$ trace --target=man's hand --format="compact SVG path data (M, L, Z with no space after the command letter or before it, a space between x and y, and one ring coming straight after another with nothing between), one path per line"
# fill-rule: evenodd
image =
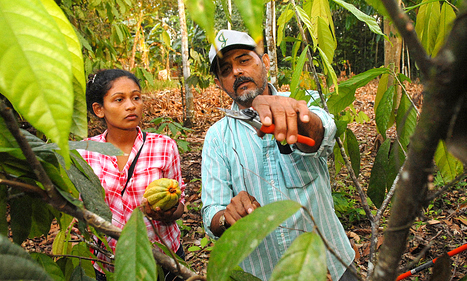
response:
M170 209L166 211L164 211L158 207L157 206L155 211L151 208L147 199L143 197L142 199L141 206L142 211L148 216L155 220L166 222L171 222L176 220L182 216L184 209L184 205L180 203L179 203Z
M221 216L225 216L225 227L229 227L234 224L240 219L253 212L257 208L262 206L257 202L256 198L250 195L245 191L241 191L239 194L231 199L231 204L227 205L226 209L217 213L214 216L211 222L211 231L217 236L221 236L225 229L219 224Z
M285 140L290 144L295 144L299 134L309 137L315 140L315 146L311 147L297 143L297 145L302 151L313 152L318 149L324 136L324 129L320 118L315 114L309 111L308 107L305 101L301 100L296 100L292 98L274 95L259 95L253 100L252 107L257 111L264 126L275 125L274 137L281 142ZM258 135L262 137L265 133L259 132Z

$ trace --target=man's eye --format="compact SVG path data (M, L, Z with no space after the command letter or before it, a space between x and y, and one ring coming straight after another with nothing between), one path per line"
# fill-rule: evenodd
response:
M114 101L120 102L124 99L121 98L118 98Z

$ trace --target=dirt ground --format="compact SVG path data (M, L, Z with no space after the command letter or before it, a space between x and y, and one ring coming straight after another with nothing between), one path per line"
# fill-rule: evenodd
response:
M201 152L205 134L209 126L224 116L216 107L229 108L231 99L219 89L213 86L205 90L194 91L194 125L184 138L189 142L190 151L181 153L182 172L186 186L186 208L183 216L182 241L187 257L187 262L192 269L201 275L205 275L210 251L211 241L205 245L206 236L200 215L201 203L200 197L201 187ZM440 198L436 200L411 229L406 252L401 263L401 273L427 262L466 243L467 227L467 201L464 187L451 189ZM362 157L361 169L359 180L363 187L367 187L376 153L381 142L376 133L373 109L378 81L373 81L365 87L358 89L354 106L357 112L362 111L371 119L363 124L351 124L350 126L358 140ZM157 117L169 117L177 122L184 123L182 96L179 89L147 93L144 98L146 106L142 129L154 127L150 121ZM370 225L364 215L359 215L354 213L349 216L343 215L341 219L346 229L349 238L357 254L356 261L358 270L364 277L367 271L369 252ZM356 211L361 208L357 194L345 168L337 173L332 173L333 167L331 166L333 192L344 192L351 197L346 199ZM467 274L467 251L451 258L452 280L459 280ZM40 248L46 251L50 249L54 234L54 228L47 239L28 240L22 245L28 248ZM422 86L417 83L407 84L408 93L412 98L418 107L421 103ZM429 269L404 280L429 280L431 269ZM90 136L100 133L102 128L94 121L90 121ZM378 239L378 246L383 242L382 230ZM384 228L389 210L383 219L382 228Z

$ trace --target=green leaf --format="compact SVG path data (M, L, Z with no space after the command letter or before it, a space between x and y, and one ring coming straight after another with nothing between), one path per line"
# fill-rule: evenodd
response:
M28 238L31 229L32 219L32 198L26 195L23 195L10 200L10 217L11 215L10 225L14 242L21 245L24 240Z
M63 273L60 268L51 257L47 256L47 255L42 253L32 252L33 253L30 253L31 257L44 269L55 281L64 280L65 280Z
M395 88L391 85L385 92L380 101L377 109L375 115L375 120L377 127L379 133L386 139L386 131L391 124L389 124L393 110L393 99L395 92L394 93Z
M380 101L384 94L387 90L388 82L389 78L389 74L385 73L386 74L382 74L380 79L378 83L378 87L375 99L374 110L374 112L376 112L379 105Z
M239 220L225 232L216 243L211 253L207 271L207 281L212 280L219 281L228 280L231 271L255 249L267 235L277 227L286 219L291 216L299 210L302 205L293 201L287 200L276 202L260 207L247 216Z
M68 136L70 131L74 100L73 83L72 57L68 48L65 37L54 19L48 12L40 0L20 0L14 1L0 0L0 56L0 92L8 98L15 108L33 126L59 145L65 158L67 159L68 147ZM52 4L53 0L42 0L46 3Z
M339 113L352 103L355 99L355 93L356 89L364 86L377 77L385 73L388 73L389 69L381 67L379 68L371 69L363 73L361 73L339 84L339 94L333 93L328 101L328 106L330 113L335 115Z
M399 142L394 142L391 147L389 155L389 160L387 176L386 175L387 181L387 191L393 185L397 175L399 173L400 169L405 161L406 157L406 149L401 147Z
M291 5L290 3L289 6L288 4L283 12L282 12L277 21L278 26L277 33L277 46L280 46L285 37L285 33L286 25L292 18L294 14L293 10L290 9Z
M406 94L403 94L397 112L396 119L396 123L399 140L403 148L407 150L408 144L409 146L410 139L414 132L417 124L417 114L409 99Z
M133 212L129 220L123 229L116 247L115 257L115 280L156 280L156 264L152 254L151 245L147 235L146 225L145 224L142 213L138 207Z
M73 134L83 138L87 137L87 115L86 98L85 94L86 88L82 50L79 40L74 29L61 9L56 5L54 1L42 0L42 2L49 13L54 19L58 27L65 37L66 43L71 56L73 79L74 100L72 122L70 132Z
M322 59L323 67L326 71L328 77L332 82L332 84L337 86L337 77L333 68L331 64L331 61L327 56L322 50L319 46L318 48L317 48L320 54ZM336 95L338 95L340 90L338 87L336 87Z
M382 15L386 18L389 18L389 15L382 1L378 0L365 0L365 2L371 6L376 9L376 11Z
M207 39L212 44L215 40L215 32L213 22L214 22L215 6L213 0L190 0L184 2L189 12L188 14L193 21L195 22L205 31Z
M298 90L298 86L300 82L301 72L302 74L303 67L307 59L308 46L306 46L302 52L295 67L294 71L290 85L291 95L292 98L297 98L295 97L296 95Z
M347 128L345 134L345 140L344 144L346 149L347 154L349 155L353 171L357 177L357 179L359 174L360 168L360 152L358 140L351 129Z
M70 280L73 281L92 281L97 280L86 275L85 270L79 265L76 267L75 268L73 272L72 272Z
M370 30L376 34L383 36L386 40L390 39L382 32L380 27L376 21L376 18L368 15L362 12L357 8L353 5L344 1L340 0L332 0L336 3L346 9L350 12L358 19L363 22L368 26Z
M31 257L28 253L24 251L21 247L10 242L8 238L0 234L0 280L35 280L54 281Z
M319 50L322 56L323 64L329 65L325 69L325 75L334 70L330 66L333 60L335 50L337 46L337 42L333 33L330 28L329 24L321 17L317 17L318 31L318 35L317 37ZM337 76L336 79L333 79L334 85L337 85ZM322 54L326 55L324 56Z
M305 232L299 236L286 251L278 263L275 267L271 276L270 281L278 281L293 280L297 281L322 280L326 280L327 269L326 264L326 249L323 242L317 233L314 232L310 233Z
M78 259L72 259L72 260L74 267L76 267L80 266L83 271L89 276L95 278L95 271L92 263L90 260ZM91 253L88 246L83 241L72 247L71 255L76 256L88 257L91 256Z
M263 36L263 26L264 4L263 0L233 0L242 18L245 25L249 31L249 33L256 43L258 43L262 40Z
M444 44L446 39L450 32L452 28L452 24L456 18L456 14L450 4L446 3L442 4L440 17L439 24L438 35L436 39L436 41L432 54L433 57L435 57L440 49Z
M453 181L455 178L463 172L463 164L448 151L445 143L442 139L438 145L434 158L437 166L439 169L441 176L446 183Z
M71 153L71 158L74 165L70 166L70 169L66 170L68 176L80 194L81 198L86 209L100 216L109 222L112 222L112 214L108 205L105 201L105 193L100 181L94 173L92 169L82 157L76 152Z
M423 0L417 15L416 22L415 30L417 34L422 45L425 49L429 55L433 55L433 51L435 46L437 37L438 37L440 16L440 5L438 1Z
M370 179L369 186L367 192L368 197L370 198L377 208L379 208L384 200L387 188L387 177L389 162L389 152L391 144L391 139L386 139L378 150L374 165L372 169Z
M42 235L47 236L50 230L51 224L55 216L53 214L49 209L49 205L48 205L41 200L33 198L32 201L32 220L31 229L29 237L31 238L35 237L39 237Z

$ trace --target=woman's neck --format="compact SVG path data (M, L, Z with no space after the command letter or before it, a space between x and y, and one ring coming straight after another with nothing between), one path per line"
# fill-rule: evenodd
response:
M111 143L115 146L120 149L126 154L130 154L131 150L136 139L138 134L138 129L136 128L133 130L122 130L114 128L107 130L106 141Z

